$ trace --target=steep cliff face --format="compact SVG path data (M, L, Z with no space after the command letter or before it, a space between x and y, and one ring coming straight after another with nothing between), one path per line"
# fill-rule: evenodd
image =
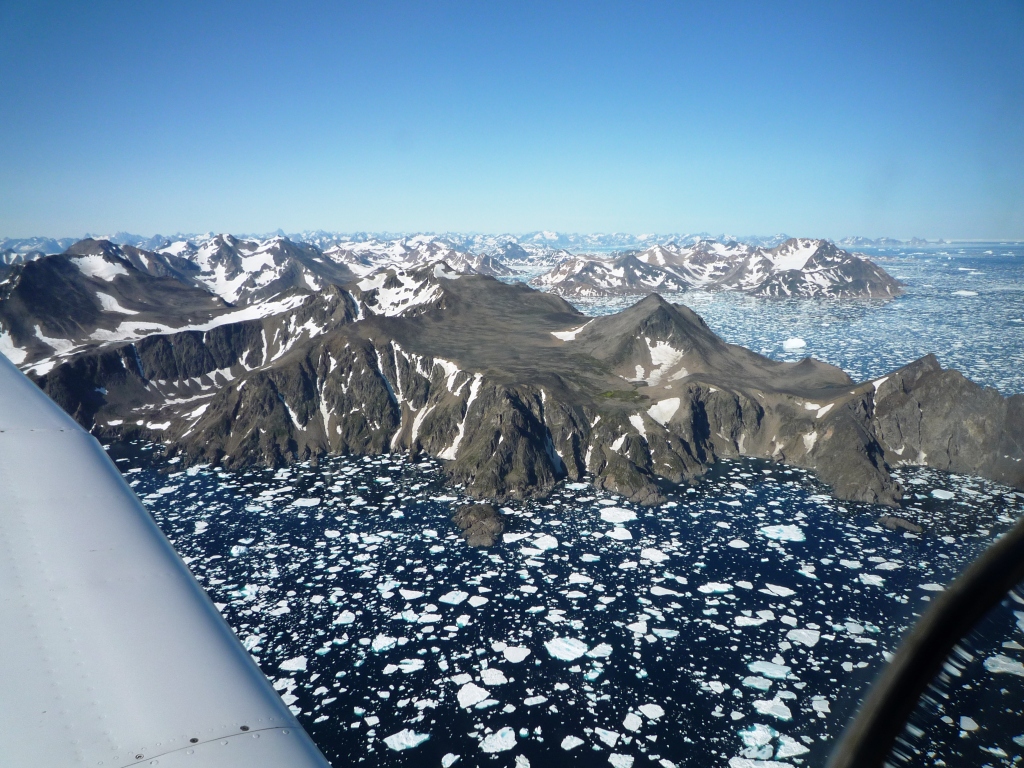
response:
M1004 399L925 359L876 382L854 383L840 369L808 358L798 363L779 363L720 340L694 312L651 295L617 315L589 319L555 296L434 265L414 270L394 270L316 293L296 292L294 306L278 314L196 331L162 334L77 354L38 379L41 386L81 422L106 437L140 435L165 442L188 462L216 462L229 466L283 463L333 453L421 452L445 461L451 478L477 496L496 499L543 495L561 478L592 477L596 484L643 503L658 502L666 483L693 482L721 457L753 456L813 469L842 498L894 505L903 493L888 468L900 460L986 475L1020 486L1022 397Z
M923 464L952 472L984 476L1015 487L1024 487L1024 394L1003 398L996 390L979 386L955 371L942 369L934 355L930 355L876 381L875 418L880 441L885 447L888 461L893 464Z

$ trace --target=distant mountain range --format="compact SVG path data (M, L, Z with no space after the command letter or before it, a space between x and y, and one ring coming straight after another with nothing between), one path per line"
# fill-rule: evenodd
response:
M341 283L353 276L363 276L390 266L409 268L442 260L461 273L485 274L503 278L533 278L533 285L571 298L672 292L693 289L734 290L765 297L887 298L900 294L899 283L865 257L856 256L825 240L761 238L757 244L690 236L666 240L654 236L598 235L581 236L542 232L520 237L472 235L420 235L383 239L370 235L342 236L324 232L306 232L291 238L281 235L259 240L225 234L173 239L160 237L141 239L122 233L111 239L88 239L75 243L51 240L6 241L1 274L15 265L38 259L47 249L82 250L104 243L108 253L160 266L161 274L204 288L234 306L272 295L283 285L303 285L313 288L326 282Z
M712 240L722 243L732 242L771 249L791 239L789 235L755 236L712 235L708 233L686 234L578 234L543 231L520 235L504 234L498 235L453 233L419 234L376 232L343 233L313 230L287 234L279 231L257 235L240 235L238 239L263 241L278 237L315 246L323 250L338 246L412 240L418 238L444 243L455 249L475 254L497 254L512 243L534 253L549 251L565 251L571 254L644 250L654 245L672 242L681 245L692 245L702 240ZM115 244L132 246L149 251L159 251L176 242L189 241L200 244L214 237L214 233L143 236L126 232L104 235L86 235L82 238L0 238L0 264L9 264L38 256L60 253L81 239L107 240ZM906 241L886 237L875 239L860 237L847 237L833 242L845 248L881 248L888 247L942 245L944 241L929 241L917 238Z

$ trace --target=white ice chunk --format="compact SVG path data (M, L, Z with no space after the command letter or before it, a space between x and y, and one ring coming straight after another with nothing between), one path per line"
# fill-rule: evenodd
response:
M632 534L625 527L616 527L604 534L607 537L615 540L624 541L632 540Z
M659 705L650 703L638 706L639 711L651 720L656 720L664 716L665 710Z
M529 648L521 646L508 646L503 649L502 652L506 660L512 663L519 663L526 659L531 654L531 650Z
M585 654L590 658L606 658L612 653L613 647L606 643L600 643Z
M748 668L751 672L773 679L784 679L790 674L791 670L789 666L761 660L747 664Z
M545 643L545 647L551 656L560 660L567 661L573 661L586 653L588 649L587 644L575 638L556 637Z
M506 751L513 749L516 745L516 738L514 729L510 727L504 727L498 731L487 736L481 741L481 750L486 753L494 753Z
M985 669L991 673L1007 673L1019 676L1024 677L1024 664L1002 654L997 655L987 658L984 663Z
M639 731L642 726L643 722L642 718L634 713L631 712L626 715L623 722L623 727L627 730L634 732Z
M307 658L304 656L299 656L294 658L283 661L279 666L279 668L285 671L305 671L307 667Z
M597 727L595 729L595 733L601 741L610 747L614 747L620 737L620 733Z
M376 653L384 652L394 647L397 643L397 638L391 637L381 634L380 634L371 642L371 650Z
M397 751L401 751L417 747L430 738L429 734L422 734L416 733L410 729L405 729L384 739L384 743L392 750Z
M786 636L788 641L809 647L813 647L820 641L820 631L807 629L793 629L788 631Z
M772 701L760 700L756 700L752 703L755 709L758 713L771 716L784 721L792 720L792 712L783 702L777 699L770 700Z
M643 548L640 554L641 558L657 563L663 562L671 558L670 556L655 548Z
M489 697L489 691L471 682L463 685L459 690L457 696L460 707L468 708L483 701Z
M809 748L805 746L795 739L783 734L778 737L779 745L775 754L775 758L789 758L804 754L809 752Z
M799 526L793 525L775 525L773 526L766 526L759 529L760 533L770 539L782 541L802 542L806 540L803 531Z
M584 740L576 736L569 735L562 740L561 745L563 750L569 751L585 743Z
M759 591L773 596L784 597L788 597L796 594L794 590L783 586L771 584L766 584L764 589Z
M709 583L702 585L697 588L699 592L706 594L723 594L732 591L732 585L727 583L713 582L709 582Z
M600 516L603 521L617 524L631 521L636 519L637 515L633 511L622 508L612 506L602 508L600 512Z
M532 542L534 547L543 551L557 548L559 545L558 540L554 537L546 534L539 537Z
M487 668L480 671L482 682L486 685L499 685L508 683L508 680L501 670L493 668Z

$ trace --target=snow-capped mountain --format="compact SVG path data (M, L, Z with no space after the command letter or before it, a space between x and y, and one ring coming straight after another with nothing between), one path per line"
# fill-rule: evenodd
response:
M534 279L531 284L565 296L593 297L619 294L632 295L693 289L734 290L758 296L777 297L888 298L901 293L899 283L871 261L843 251L827 240L791 239L771 249L738 243L702 239L689 246L673 242L655 245L636 255L628 254L609 259L579 257L568 259L551 271Z
M232 304L246 305L270 299L289 289L298 287L316 291L330 283L341 284L350 281L355 275L345 264L327 256L316 247L277 236L264 241L240 239L227 233L196 241L186 240L165 244L157 253L187 260L199 268L194 278L208 290Z
M458 272L486 274L493 276L510 276L516 274L516 270L512 269L490 254L484 253L476 254L457 249L443 239L429 235L417 236L387 241L372 240L339 243L325 251L325 255L359 275L366 275L377 270L392 267L413 268L417 266L444 261Z
M672 272L644 262L631 253L611 259L597 259L585 257L568 257L551 271L532 280L531 285L561 295L588 298L620 294L632 294L641 295L651 293L680 292L691 287L685 280Z
M0 265L8 265L33 260L43 255L59 253L63 251L77 240L76 238L64 238L58 239L43 237L35 237L31 238L6 238L0 239Z

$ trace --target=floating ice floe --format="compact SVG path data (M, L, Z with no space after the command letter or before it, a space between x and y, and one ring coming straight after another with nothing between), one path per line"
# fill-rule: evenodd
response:
M664 716L665 710L659 705L651 703L638 706L638 710L647 717L652 720L656 720Z
M942 489L933 489L931 492L931 496L937 499L942 500L948 500L953 499L955 494L949 491Z
M737 549L745 549L749 547L749 545L747 542L740 539L734 539L727 543L729 547Z
M629 530L623 527L616 527L604 534L607 537L615 540L624 541L632 540L632 536Z
M613 650L612 646L606 643L601 643L586 652L586 656L590 658L606 658L610 656Z
M585 743L583 739L573 735L568 735L561 741L561 748L564 750L569 751Z
M795 525L774 525L772 526L766 526L758 529L761 534L770 539L781 541L802 542L806 540L805 536L801 528Z
M542 551L554 549L559 546L558 540L553 536L545 534L538 537L539 538L534 539L532 543L534 547Z
M789 676L792 668L786 665L760 660L748 664L747 667L752 673L774 679L784 679Z
M615 753L609 754L608 762L615 768L631 768L634 763L634 756L626 755Z
M810 752L809 748L805 746L798 741L789 736L783 734L778 737L779 745L775 754L775 758L786 758L795 757Z
M742 685L758 690L765 691L769 690L773 681L761 676L748 676L743 678Z
M545 642L545 647L550 655L557 659L565 661L572 661L584 655L588 650L587 644L580 640L574 638L556 637L551 640Z
M783 586L771 584L765 584L765 588L758 591L760 592L774 596L781 597L789 597L796 594L795 590Z
M494 753L506 751L513 749L516 745L516 740L515 731L510 727L503 727L498 731L487 736L482 741L480 747L482 752L489 753Z
M657 596L674 596L679 597L684 596L680 592L654 584L649 590L652 595Z
M752 702L753 707L758 713L771 716L783 721L788 721L792 719L792 713L788 706L778 699L771 700L756 700Z
M594 730L599 739L609 747L614 747L620 738L620 734L617 732L598 727L594 729Z
M403 659L399 664L399 669L406 674L422 670L424 668L425 664L424 660L420 659Z
M622 523L631 521L636 519L636 513L630 510L612 506L614 507L605 507L600 510L600 516L603 521L611 523Z
M1019 676L1024 677L1024 663L1013 659L1002 654L998 654L986 659L984 663L984 667L988 672L996 674L1001 673L1007 673Z
M471 682L461 685L457 695L460 707L467 708L471 707L485 700L490 696L489 691Z
M710 582L708 583L697 587L698 591L705 594L724 594L732 591L733 587L731 584L719 582Z
M792 629L787 632L786 638L791 642L809 647L813 647L819 642L821 634L819 630L801 629Z
M659 563L667 561L671 557L657 548L645 548L641 550L640 556L643 559L649 560L655 563Z
M784 349L791 350L800 349L806 347L806 341L801 338L793 337L794 338L789 338L783 341L782 345Z
M469 597L468 593L460 590L453 590L441 596L438 600L439 602L454 605L459 605Z
M285 671L305 671L307 667L307 658L304 656L299 656L280 663L279 668Z
M526 659L531 654L531 650L529 648L521 646L507 646L501 651L506 660L512 663L519 663Z
M371 650L376 653L384 652L394 647L397 643L397 638L392 637L381 634L375 637L371 644Z
M397 751L401 751L417 747L430 738L429 734L420 734L415 732L410 729L403 729L403 730L385 738L384 743L392 750Z
M453 765L459 760L461 756L453 753L447 753L442 757L441 762L442 768L449 768Z
M486 685L500 685L508 683L509 681L501 670L493 668L482 669L480 674L482 682Z
M291 502L290 506L300 508L318 506L321 502L321 498L298 498Z

